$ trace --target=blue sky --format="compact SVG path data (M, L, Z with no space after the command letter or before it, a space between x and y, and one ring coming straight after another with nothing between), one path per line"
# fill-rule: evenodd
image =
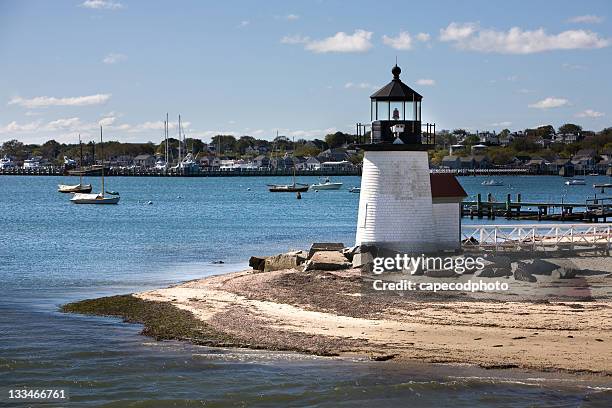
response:
M218 132L272 139L277 131L298 138L320 138L333 130L354 131L354 123L369 121L369 95L391 79L390 70L397 58L402 70L402 80L423 95L423 120L437 123L437 129L467 128L474 130L522 129L543 124L577 123L595 131L611 125L612 5L609 1L417 1L294 1L145 1L121 0L18 1L0 1L0 142L14 138L37 144L52 138L64 142L75 141L79 132L86 140L95 136L98 123L105 125L107 139L126 141L160 141L166 111L174 123L179 112L184 119L187 136L207 140Z

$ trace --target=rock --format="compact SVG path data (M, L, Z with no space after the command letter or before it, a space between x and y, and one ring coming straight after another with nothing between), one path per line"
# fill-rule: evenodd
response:
M340 251L344 250L345 247L343 243L313 243L308 253L307 259L311 259L313 255L317 252L324 251Z
M360 268L363 266L374 263L373 262L374 258L372 254L368 252L365 252L361 253L357 253L352 256L352 267L355 268Z
M306 263L304 267L304 271L315 270L331 271L351 268L351 264L345 256L339 251L319 251L314 254Z
M362 245L358 245L353 247L345 248L342 252L351 262L355 254L366 253L370 253L373 257L377 257L379 250L376 246L372 245Z
M426 270L424 271L424 275L429 277L442 278L456 277L461 276L453 271L455 270L439 269L441 270Z
M525 270L530 274L535 275L551 275L553 271L559 268L559 266L547 261L539 259L535 259L531 262L520 262Z
M551 277L556 280L561 279L571 279L576 277L576 270L569 268L561 267L552 272Z
M530 282L537 282L537 278L531 274L525 266L526 264L522 262L518 262L517 265L516 269L513 274L515 280Z
M506 277L511 275L510 269L493 267L493 265L489 265L474 274L476 277L489 278L495 278Z
M279 270L296 268L298 266L302 264L306 261L306 253L303 251L295 251L268 257L265 260L264 271L266 272Z
M253 268L253 270L262 271L264 271L265 267L265 265L266 257L252 256L251 256L249 260L249 266Z

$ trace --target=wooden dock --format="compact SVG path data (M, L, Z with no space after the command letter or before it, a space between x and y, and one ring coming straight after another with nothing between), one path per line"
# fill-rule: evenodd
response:
M486 202L482 200L481 194L477 194L477 201L462 201L461 212L462 217L495 219L497 217L502 217L508 219L545 221L569 221L592 222L607 222L608 219L612 219L612 197L593 198L581 203L575 202L538 202L522 201L521 194L518 194L515 201L511 201L511 194L507 195L506 201L500 202L493 200L492 194L488 194Z

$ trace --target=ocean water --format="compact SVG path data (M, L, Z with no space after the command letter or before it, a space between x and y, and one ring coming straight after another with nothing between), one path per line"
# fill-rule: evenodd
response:
M359 177L338 177L345 183L343 191L307 193L298 201L293 194L268 194L265 184L286 181L281 178L107 178L107 189L118 190L122 196L119 206L79 206L69 203L69 196L56 193L56 185L70 178L1 176L0 181L0 387L0 406L18 406L6 398L8 388L67 388L71 400L66 403L49 402L47 406L106 406L110 407L217 406L445 406L450 399L458 407L587 406L612 406L612 381L606 379L513 371L487 371L465 366L447 366L331 359L285 353L207 348L176 342L157 342L139 334L140 326L122 323L119 319L91 317L58 313L58 306L69 301L106 295L126 293L244 268L249 255L266 255L309 246L312 241L338 241L353 244L359 194L348 193L347 188L359 184ZM596 192L590 184L610 181L604 177L588 177L587 186L566 187L560 177L504 176L504 187L482 187L483 177L459 178L469 195L492 192L499 201L508 193L521 193L524 200L549 200L582 201ZM464 219L466 223L493 221ZM301 181L315 182L315 178L304 177ZM96 189L98 180L91 179Z

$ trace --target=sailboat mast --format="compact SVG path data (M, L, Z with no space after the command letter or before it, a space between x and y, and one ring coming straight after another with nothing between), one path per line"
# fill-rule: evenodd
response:
M166 114L165 129L165 159L166 167L168 167L168 154L169 150L168 143L168 113Z
M296 169L295 162L294 149L292 152L293 176L293 184L295 188L296 183L295 179ZM293 150L295 147L295 137L293 137Z
M82 164L83 162L83 148L80 136L80 133L79 136L79 141L80 153L79 170L80 182L80 186L82 186L83 182Z
M179 148L179 152L178 163L180 164L182 160L182 151L181 144L182 146L181 133L181 118L179 113L178 118L178 134Z
M104 164L103 147L102 142L103 144L102 131L102 126L100 126L100 155L102 159L101 161L102 163L102 173L101 179L102 189L101 194L103 198L104 196L105 189L104 182Z

